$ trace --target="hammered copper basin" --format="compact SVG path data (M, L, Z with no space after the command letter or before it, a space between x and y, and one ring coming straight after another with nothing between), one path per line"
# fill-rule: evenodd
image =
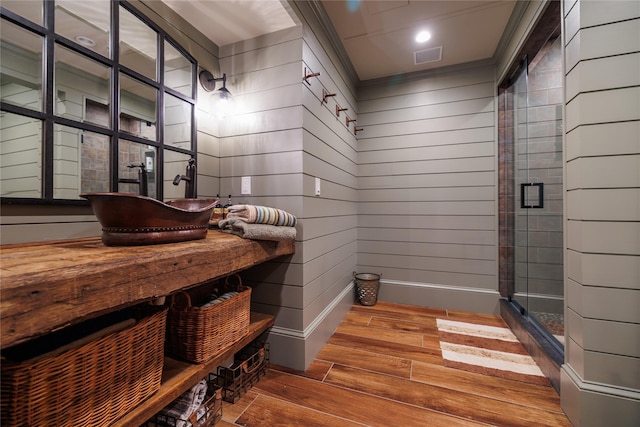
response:
M162 202L152 198L128 193L105 192L103 193L83 193L79 196L88 199L94 212L102 227L102 240L105 245L112 246L131 246L178 242L205 238L207 234L208 224L215 205L219 199L178 199L166 202Z

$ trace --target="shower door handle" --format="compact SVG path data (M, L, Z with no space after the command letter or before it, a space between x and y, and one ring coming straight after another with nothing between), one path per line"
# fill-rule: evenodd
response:
M520 186L521 186L520 191L521 208L543 208L544 206L543 202L544 192L544 183L521 183ZM526 195L527 193L526 188L528 187L537 187L538 193L538 203L535 205L530 205L526 204Z

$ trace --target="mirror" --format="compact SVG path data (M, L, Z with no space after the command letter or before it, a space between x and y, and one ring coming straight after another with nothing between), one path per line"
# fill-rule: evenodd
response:
M42 111L42 63L44 38L7 21L3 20L0 26L0 53L1 101L36 111Z
M120 8L120 39L119 46L120 64L124 65L137 72L153 80L157 79L156 72L157 42L157 33L136 17L122 6Z
M148 196L172 198L177 189L158 180L171 181L174 175L162 177L169 170L180 169L184 174L188 159L195 156L193 129L193 114L195 102L195 62L159 29L122 5L117 8L120 23L118 57L124 68L114 76L113 70L119 65L113 61L111 6L110 0L60 0L43 3L49 17L53 16L56 33L64 37L53 44L54 65L50 76L43 75L43 59L47 56L45 40L54 33L37 34L45 25L42 19L44 8L24 7L27 1L3 1L3 7L33 22L13 22L3 14L0 24L0 95L4 106L0 114L0 197L13 198L78 200L81 192L108 191L140 193L139 165L144 165ZM112 99L114 87L118 87L117 102ZM49 90L43 85L46 80L54 83ZM170 165L156 165L164 159L169 159ZM44 121L47 115L54 120ZM53 102L45 102L48 95Z
M55 24L57 33L105 57L111 57L110 40L111 35L110 28L110 2L105 0L93 1L61 0L55 0Z
M43 13L42 0L38 3L32 1L30 2L22 0L2 0L2 7L7 9L40 25L43 25ZM41 7L36 7L39 5Z

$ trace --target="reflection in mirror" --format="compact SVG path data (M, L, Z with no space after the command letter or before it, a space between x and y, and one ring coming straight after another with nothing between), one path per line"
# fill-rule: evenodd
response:
M106 57L110 57L110 4L109 0L94 0L90 1L82 0L56 0L55 17L55 28L57 33L73 41Z
M76 200L81 192L124 191L139 193L137 184L123 183L114 187L119 178L136 180L138 170L126 167L135 161L146 164L149 197L158 197L161 187L167 191L167 197L184 197L184 187L170 185L174 176L185 172L188 159L193 155L193 110L195 102L195 61L150 21L148 25L127 9L129 3L106 0L0 0L5 11L19 15L28 30L0 17L0 95L4 108L0 113L0 196L4 198L22 198L56 200ZM111 14L113 5L118 12L120 43L115 47L109 43L116 31ZM172 173L164 177L169 185L156 182L164 170L164 165L155 165L165 154L169 160L167 167ZM44 24L44 4L52 6L55 24L50 28ZM118 136L121 140L120 165L113 165ZM167 141L158 141L160 113L166 118L162 131ZM52 96L52 106L44 102L45 91ZM163 46L163 64L159 63L159 46ZM52 67L45 66L45 57L53 59ZM158 73L162 73L165 91L158 80ZM165 143L170 149L159 152ZM52 82L47 92L44 82ZM115 103L114 88L118 91ZM120 61L111 61L115 55Z
M156 69L156 62L158 46L157 42L158 34L122 6L120 8L120 34L119 51L120 63L141 74L157 82Z
M44 2L41 0L36 1L14 0L2 0L1 6L41 26L43 25L43 6ZM4 21L1 25L5 25Z
M145 195L156 198L156 153L155 147L120 139L119 141L118 160L118 191L121 192ZM144 171L141 170L144 165Z
M110 104L109 80L110 68L56 44L55 51L55 80L56 98L54 104L54 110L57 115L81 122L87 121L109 127L108 113L105 120L92 120L92 113L86 109L87 100L92 100L104 106L106 110Z
M191 130L192 104L184 101L165 92L164 98L165 102L164 131L164 144L189 150L191 147Z
M173 179L178 175L185 175L188 162L191 156L186 154L176 152L168 150L164 150L164 168L163 189L164 199L168 200L180 198L185 198L185 190L186 184L183 180L177 186L173 184Z
M65 199L79 199L79 194L83 192L98 191L109 191L109 140L108 136L57 124L54 127L54 169L53 173L54 189L54 198Z
M157 89L145 84L140 81L120 73L120 130L139 137L152 140L156 140L156 109Z
M42 196L42 122L39 120L2 111L0 115L0 133L2 137L0 141L0 196L9 197L38 198Z
M0 26L0 85L0 95L3 102L42 112L42 54L43 38L2 19Z
M165 41L164 46L164 85L189 97L193 97L192 79L194 65L183 55L175 48L169 42Z
M83 131L81 138L81 192L102 192L109 191L110 187L110 170L109 153L110 141L108 136L88 131Z

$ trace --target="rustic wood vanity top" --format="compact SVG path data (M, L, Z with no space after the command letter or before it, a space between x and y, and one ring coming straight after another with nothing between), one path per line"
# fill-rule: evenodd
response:
M0 245L0 304L1 348L5 348L83 320L157 297L167 296L176 291L231 274L280 256L294 253L294 241L273 242L249 240L210 229L206 239L178 243L129 247L107 247L97 238L90 238L17 245Z

